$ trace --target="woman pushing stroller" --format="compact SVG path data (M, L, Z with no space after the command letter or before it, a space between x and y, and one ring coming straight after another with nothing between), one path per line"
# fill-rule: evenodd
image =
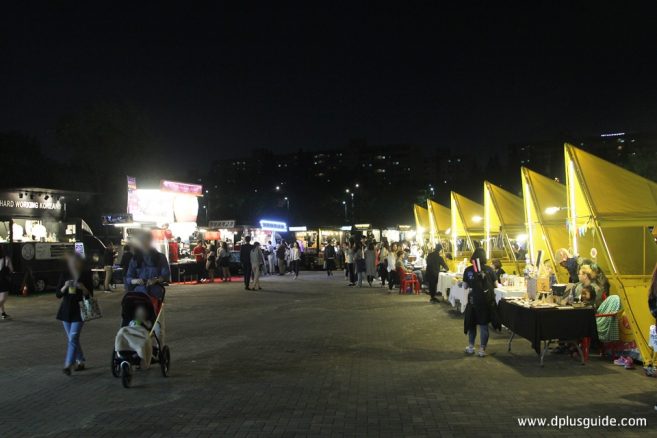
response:
M159 362L164 376L168 375L170 359L169 349L164 340L164 325L163 307L165 292L165 286L170 274L168 263L164 256L151 247L152 238L150 233L141 233L134 241L136 250L125 277L125 284L127 292L122 301L122 325L115 338L115 346L112 358L112 372L115 377L122 377L123 386L129 387L132 379L132 367L136 365L147 369L153 360Z

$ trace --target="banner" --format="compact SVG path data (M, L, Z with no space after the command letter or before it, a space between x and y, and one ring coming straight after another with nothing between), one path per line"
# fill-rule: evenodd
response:
M203 196L203 192L202 185L185 183L165 180L161 180L160 185L160 190L167 192L170 192L182 194L187 194L195 196Z

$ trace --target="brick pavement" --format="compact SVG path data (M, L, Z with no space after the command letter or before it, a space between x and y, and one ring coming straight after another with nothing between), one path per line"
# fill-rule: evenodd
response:
M169 287L167 302L167 338L172 350L171 378L163 379L157 368L136 373L133 389L126 390L110 375L109 362L118 321L120 294L99 294L105 318L88 323L81 335L89 369L68 378L60 372L65 346L64 331L54 318L58 301L49 296L10 299L8 309L15 319L0 324L0 437L34 436L144 436L238 436L443 436L614 436L619 430L591 429L520 429L515 421L518 416L582 416L647 417L648 429L623 429L624 436L655 435L657 420L651 406L657 398L657 381L644 377L642 371L627 371L595 358L585 367L564 356L549 356L543 369L527 341L515 340L513 355L505 351L506 334L492 334L488 358L465 357L461 317L446 304L430 305L426 296L392 296L380 288L349 289L339 275L329 279L319 273L304 272L296 282L289 277L264 277L262 292L245 292L241 283Z

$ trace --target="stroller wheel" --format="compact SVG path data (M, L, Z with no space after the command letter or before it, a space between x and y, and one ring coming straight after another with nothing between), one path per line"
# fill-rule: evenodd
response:
M169 347L165 345L160 351L159 357L159 361L161 370L163 377L168 377L169 373L170 361L170 351Z
M115 351L113 351L112 354L112 360L111 365L112 375L116 378L120 377L121 375L121 370L120 363L117 359L117 355Z
M120 364L122 384L124 388L130 388L131 384L132 377L132 373L130 364L125 361Z

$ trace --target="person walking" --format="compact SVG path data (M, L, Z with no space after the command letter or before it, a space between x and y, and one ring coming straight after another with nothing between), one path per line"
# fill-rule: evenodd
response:
M372 287L373 282L377 275L377 271L376 256L375 246L373 242L369 242L366 249L364 253L365 259L366 275L369 286Z
M361 240L355 243L353 255L356 270L357 282L358 288L362 287L363 279L366 275L367 268L365 258L364 250Z
M332 271L336 269L336 262L335 264L336 256L336 251L333 245L332 241L328 241L328 242L324 250L324 254L325 266L327 272L327 276L333 276Z
M436 245L433 251L427 255L426 262L426 279L429 286L430 298L430 303L437 303L438 301L436 297L437 285L441 270L449 271L449 268L441 254L442 248L442 244L436 244Z
M396 255L398 246L393 242L388 253L387 262L387 276L389 289L389 293L391 292L396 282L398 282L398 273L396 272L397 260L397 256Z
M69 270L68 274L63 275L60 287L55 294L61 301L56 318L61 321L65 330L68 342L63 371L67 375L71 375L71 371L82 371L85 367L85 359L80 340L80 335L84 324L81 317L79 304L84 298L93 296L93 280L91 270L86 267L83 258L78 254L72 254L67 261Z
M501 328L497 314L494 290L497 284L493 269L486 265L487 261L485 251L481 248L476 248L471 257L471 265L464 270L463 280L469 289L468 300L464 316L464 331L468 336L469 343L465 350L465 354L475 354L475 342L478 325L480 333L480 345L477 355L485 358L489 334L488 324L493 323L493 327L497 329Z
M224 282L231 282L230 265L230 254L227 243L225 241L221 243L221 248L219 252L218 257L221 279Z
M254 246L250 244L251 236L244 236L244 242L240 249L240 260L242 264L244 279L245 290L250 290L250 284L252 271L251 256L251 252Z
M299 274L299 268L301 260L301 249L298 241L295 241L292 246L290 250L290 256L289 254L290 259L291 269L294 275L294 279L297 279Z
M261 249L259 242L255 242L250 252L250 262L252 267L254 279L253 286L252 290L261 290L260 282L260 278L264 267L265 262L264 255Z
M387 240L381 243L379 247L378 260L378 270L379 276L381 280L381 287L385 287L385 284L388 277L387 262L388 255L389 251L389 246L388 246Z
M273 275L275 274L276 266L276 255L275 248L271 241L269 241L268 244L268 252L267 259L269 267L269 275Z
M104 292L111 293L110 285L112 281L114 260L117 254L116 253L113 242L109 241L104 251L103 255L104 277Z
M285 262L287 251L287 245L285 241L281 241L281 242L276 250L276 256L278 261L279 275L283 276L286 272L286 266Z
M354 257L353 250L349 244L345 243L344 253L345 259L345 266L346 274L348 281L348 286L355 286L356 282L356 275L354 265Z
M197 283L201 283L201 282L205 277L205 259L206 251L202 240L198 240L197 245L193 248L192 252L194 256L196 264L197 270Z
M6 313L5 304L8 298L12 283L12 276L14 272L13 264L6 250L6 246L0 245L0 319L6 320L10 316Z
M208 251L207 255L206 266L206 270L208 273L209 282L214 283L215 275L215 271L217 266L216 262L217 256L217 251L215 245L211 244Z

